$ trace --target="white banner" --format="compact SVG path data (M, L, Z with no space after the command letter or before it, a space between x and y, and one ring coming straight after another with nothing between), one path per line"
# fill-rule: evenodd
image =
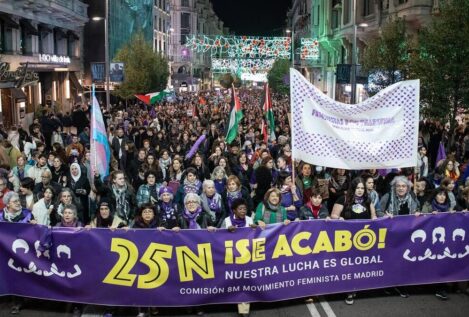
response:
M399 82L381 91L376 95L359 104L354 105L337 102L330 98L305 79L296 69L290 69L290 75L292 126L292 147L294 160L302 160L311 164L329 167L349 169L358 169L412 167L416 165L417 159L417 147L419 116L419 80L412 80Z

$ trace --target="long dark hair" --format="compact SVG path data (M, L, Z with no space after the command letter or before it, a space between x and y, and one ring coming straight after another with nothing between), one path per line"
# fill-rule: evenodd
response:
M347 192L344 206L344 210L350 210L353 204L354 206L355 202L355 191L358 185L361 184L364 186L363 203L369 210L370 204L371 203L366 189L366 185L365 180L361 177L357 177L352 180L349 188Z

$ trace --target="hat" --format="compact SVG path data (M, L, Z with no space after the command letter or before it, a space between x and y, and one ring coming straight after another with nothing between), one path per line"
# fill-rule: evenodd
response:
M111 213L113 211L113 207L109 200L106 198L102 198L97 205L98 212L100 208L102 206L106 206L110 209Z
M169 193L169 194L173 195L173 193L172 189L166 186L162 186L159 190L159 196L160 196L165 193Z

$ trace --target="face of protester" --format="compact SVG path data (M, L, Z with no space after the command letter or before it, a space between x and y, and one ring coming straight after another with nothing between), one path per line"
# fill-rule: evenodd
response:
M268 199L269 203L275 206L279 204L280 200L280 196L275 192L271 192Z
M144 161L146 156L146 152L144 151L139 151L138 154L138 160L143 161Z
M448 184L447 189L449 191L453 191L455 186L454 181L452 181Z
M421 156L425 156L427 153L427 149L424 147L422 147L419 152Z
M162 156L163 160L168 160L169 158L169 153L165 151L166 152L163 152Z
M366 188L369 192L370 191L374 189L374 182L373 178L368 178L366 181Z
M215 153L218 157L219 156L223 153L222 152L220 147L216 147L215 149Z
M46 165L47 161L45 157L40 157L38 161L39 166L42 167Z
M174 160L176 161L173 161L173 168L175 171L179 171L181 166L180 162L178 160Z
M302 175L306 177L307 177L311 176L312 172L312 170L311 165L307 164L304 164L302 167Z
M246 164L247 160L247 158L245 154L244 154L240 156L239 161L240 164Z
M8 211L12 212L10 213L15 213L21 211L22 207L21 204L19 197L15 196L13 197L12 197L7 205Z
M70 209L69 208L65 208L63 211L63 218L64 222L69 223L74 221L75 220L75 216L74 212Z
M152 155L148 155L147 159L147 163L150 165L153 165L155 161L155 157Z
M227 164L226 160L224 159L220 159L218 165L219 166L225 168L226 168Z
M424 181L420 181L422 182L416 182L416 188L415 186L417 194L422 193L425 191L426 187L426 182Z
M215 186L211 184L210 185L206 185L204 190L205 194L209 197L212 197L215 193Z
M52 177L51 176L49 173L42 173L41 178L43 184L46 185L50 183ZM73 172L72 173L73 175Z
M142 212L142 218L146 223L150 223L154 218L155 217L154 210L150 208L145 208Z
M78 143L79 141L78 137L77 136L73 136L72 138L72 142L74 143Z
M247 211L247 206L243 204L241 204L235 209L233 211L236 217L236 218L240 219L244 219L246 217Z
M446 196L444 192L439 192L435 197L436 202L439 204L444 204L446 200Z
M284 169L286 167L286 163L284 159L280 158L278 159L277 160L277 165L279 169Z
M449 161L447 164L446 169L449 171L453 171L454 167L454 165L453 161Z
M195 174L191 173L188 173L187 176L187 180L191 183L195 182L197 178Z
M113 180L115 184L119 187L124 187L125 183L125 178L123 174L122 173L118 173L115 177L115 179Z
M63 192L61 196L61 201L64 205L68 205L72 203L72 197L70 192L66 191L67 192Z
M51 201L53 197L53 193L50 189L46 189L44 192L44 200L48 202L50 202Z
M235 181L229 181L227 185L227 188L229 192L234 192L238 190L238 186Z
M53 164L53 166L57 169L59 169L61 167L62 163L60 159L56 158L55 157Z
M147 177L147 184L151 186L155 185L156 182L156 178L154 174L149 174Z
M310 199L313 206L317 207L321 205L322 201L322 196L320 195L312 195Z
M123 137L124 133L124 130L121 128L117 130L117 135L119 138Z
M395 185L396 193L399 197L403 197L407 194L408 188L407 184L403 182L397 182Z
M100 205L99 212L102 219L106 219L109 218L110 214L110 210L108 206L104 205L102 205L101 207Z
M25 161L23 157L19 156L21 157L18 157L17 161L17 165L21 167L23 167L25 165Z
M344 176L345 174L345 169L337 169L337 174L340 176Z
M171 194L169 193L163 193L161 196L162 201L166 203L169 203L171 200Z
M269 154L267 152L263 152L261 155L261 159L262 159L266 158Z
M292 180L291 176L287 176L289 177L286 177L283 183L284 185L290 187L292 184Z
M274 165L274 161L273 160L269 160L266 165L267 168L272 169Z
M360 197L362 197L364 195L365 191L365 185L363 183L359 183L358 185L357 183L357 186L355 190L355 196Z
M197 201L193 200L188 200L185 205L186 209L190 212L194 214L199 206L199 203Z
M71 169L71 174L74 176L78 176L79 172L79 168L76 166L72 166Z
M287 148L285 149L284 150L284 155L288 157L292 156L291 155L291 149Z
M200 156L196 156L194 162L195 165L199 167L202 166L202 160Z

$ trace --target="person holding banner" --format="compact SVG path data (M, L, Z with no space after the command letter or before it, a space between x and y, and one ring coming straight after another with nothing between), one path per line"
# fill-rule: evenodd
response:
M414 214L420 210L420 206L417 198L412 190L411 191L412 184L407 177L403 176L395 176L391 183L391 190L382 197L380 201L381 209L381 213L377 216L390 216L405 215Z
M253 206L251 198L249 193L247 189L242 187L240 180L237 176L232 175L228 177L227 182L226 191L224 191L222 195L225 206L225 210L230 214L233 212L232 205L234 200L242 198L247 202L248 206L248 215L253 211Z
M54 226L57 227L61 227L76 228L83 227L83 225L79 220L76 206L72 204L64 206L62 220Z
M375 209L367 193L365 181L360 176L352 180L350 188L345 195L339 197L333 207L331 215L332 219L350 220L363 219L375 219L377 218ZM344 302L348 305L353 305L356 293L348 293Z
M266 192L264 197L264 201L257 206L254 219L254 223L258 225L264 230L267 224L283 223L286 225L291 222L288 218L287 214L287 210L282 206L281 201L281 193L279 189L275 188L271 188Z
M292 177L290 173L283 171L279 173L278 182L278 187L281 192L281 196L282 206L284 206L287 211L287 218L292 221L300 219L299 218L300 209L303 205L302 197L300 190L296 187L292 180Z
M202 206L203 210L209 214L212 217L212 221L218 229L221 227L222 223L226 216L224 204L222 200L222 196L217 192L215 188L215 184L213 180L205 180L203 183L203 192L200 197L201 197Z
M184 209L182 215L180 219L180 229L209 229L209 231L216 230L209 214L202 209L201 200L199 196L195 193L188 193L184 199Z
M96 217L91 220L90 224L85 227L94 228L107 228L114 229L118 228L127 227L124 221L116 215L115 215L113 209L112 211L112 206L106 199L102 199L99 203L97 207Z
M247 215L248 209L248 204L244 199L240 198L235 200L232 205L233 209L233 214L226 218L224 220L221 227L228 229L228 231L233 232L238 228L242 228L247 227L256 228L257 226L253 223L253 219ZM250 307L250 303L238 303L238 313L240 317L245 317L249 316Z
M168 186L162 186L159 191L159 195L158 212L160 219L161 226L162 226L166 229L171 229L177 231L179 230L180 217L181 217L179 209L177 204L173 202L173 190Z

